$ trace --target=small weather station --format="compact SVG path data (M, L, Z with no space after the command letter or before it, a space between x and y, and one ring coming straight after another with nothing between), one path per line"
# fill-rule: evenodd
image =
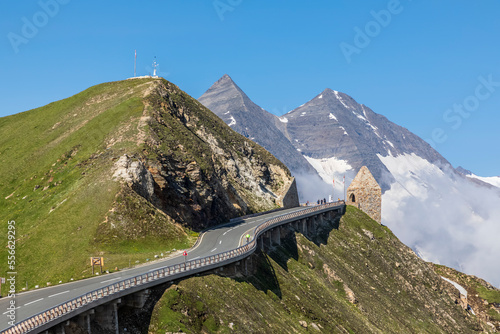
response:
M152 65L153 71L152 76L150 71L149 74L150 75L141 76L137 76L137 50L135 50L134 53L134 76L131 78L128 79L148 78L158 78L158 71L159 65L157 61L156 56L154 57Z

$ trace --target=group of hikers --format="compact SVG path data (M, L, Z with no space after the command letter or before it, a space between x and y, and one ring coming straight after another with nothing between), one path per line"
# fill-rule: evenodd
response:
M316 203L318 204L316 205L321 205L326 204L328 203L326 199L325 198L323 199L318 199ZM308 200L306 203L306 206L310 206L311 204ZM338 199L339 203L341 201L340 198Z
M317 201L317 205L322 205L327 203L327 201L324 197L324 199L318 199ZM310 203L308 200L306 203L306 206L309 206L310 204Z

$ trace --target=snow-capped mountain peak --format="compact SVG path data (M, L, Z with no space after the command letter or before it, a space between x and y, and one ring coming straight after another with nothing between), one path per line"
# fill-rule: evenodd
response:
M376 155L392 156L414 153L432 162L438 161L442 164L447 164L447 161L424 141L407 130L391 122L381 115L377 114L366 106L358 103L347 94L327 88L313 99L285 115L288 121L284 126L285 131L290 139L298 139L299 143L292 141L296 149L300 149L305 156L319 159L335 157L348 162L356 170L366 164L385 192L393 180L388 170Z
M225 74L206 91L198 100L228 124L232 129L248 138L252 138L256 142L265 148L287 165L288 168L294 173L298 173L317 174L314 169L294 146L290 142L285 135L277 128L288 121L287 117L278 117L268 112L253 102L240 88L232 79L229 75Z

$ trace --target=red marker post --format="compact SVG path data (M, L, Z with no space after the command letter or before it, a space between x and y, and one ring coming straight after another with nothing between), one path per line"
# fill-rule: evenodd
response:
M187 251L184 251L183 254L184 258L184 262L185 268L186 270L186 260L188 253L187 255Z

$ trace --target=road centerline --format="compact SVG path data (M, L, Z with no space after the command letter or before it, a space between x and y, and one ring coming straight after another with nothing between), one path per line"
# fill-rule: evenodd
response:
M35 303L44 299L45 298L42 298L38 299L34 301L32 301L23 305L24 306L25 306Z
M70 290L66 290L68 291L65 291L51 295L48 296L48 298L54 297L60 295L70 292Z
M105 283L120 279L120 277L115 278L111 279L110 279L103 281L99 282L101 283Z

